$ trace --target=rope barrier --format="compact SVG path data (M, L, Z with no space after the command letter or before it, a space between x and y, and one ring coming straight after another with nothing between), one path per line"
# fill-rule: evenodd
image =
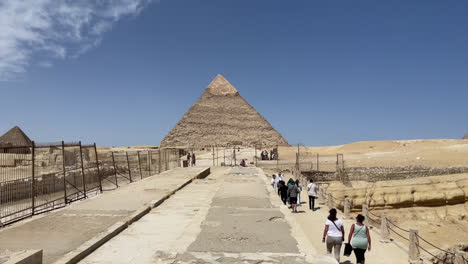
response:
M386 220L395 227L405 232L409 233L410 231L406 229L404 229L400 227L388 219Z
M371 212L373 211L368 210L368 213L380 219L381 219L381 216L377 215L373 213Z
M401 235L390 227L389 225L388 227L389 229L399 236L407 241L409 241L409 239Z
M434 258L444 263L446 262L442 259L431 253L427 250L422 247L418 244L417 243L417 247L421 249L426 252L426 253L430 255Z
M423 238L421 236L417 235L417 237L421 239L423 241L435 248L440 250L448 254L450 254L454 255L455 253L442 249L436 246Z

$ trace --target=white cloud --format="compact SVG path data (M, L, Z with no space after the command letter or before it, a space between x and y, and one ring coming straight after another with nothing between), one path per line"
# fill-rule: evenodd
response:
M27 0L0 0L0 80L5 80L18 73L26 71L28 66L36 55L50 57L47 61L51 66L50 58L57 58L75 57L100 44L103 34L111 29L114 23L124 17L138 15L141 11L151 0Z

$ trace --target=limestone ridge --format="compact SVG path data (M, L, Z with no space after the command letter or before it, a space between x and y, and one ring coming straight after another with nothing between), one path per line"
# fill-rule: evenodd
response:
M190 147L225 146L239 145L246 146L267 146L272 147L278 145L282 146L290 144L239 94L238 90L221 75L217 75L194 105L192 105L182 118L160 143L161 147Z

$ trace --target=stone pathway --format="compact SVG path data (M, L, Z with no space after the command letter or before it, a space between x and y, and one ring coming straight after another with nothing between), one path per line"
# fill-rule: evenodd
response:
M191 263L244 263L281 263L288 264L317 263L334 263L325 258L320 261L313 261L315 250L310 246L305 238L300 236L295 228L291 228L290 216L285 216L284 209L276 203L275 198L267 189L266 178L261 170L254 168L219 168L212 168L212 174L205 179L195 181L177 193L172 197L97 250L81 262L86 264L105 263L137 263L141 264L148 263L174 264Z

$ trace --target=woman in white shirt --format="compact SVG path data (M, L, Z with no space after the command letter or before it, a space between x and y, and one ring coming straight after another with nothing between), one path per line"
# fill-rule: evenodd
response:
M345 234L343 223L340 219L337 218L337 210L333 208L329 212L328 220L327 218L324 229L322 242L325 243L326 241L327 254L331 255L333 248L335 258L339 263L340 259L340 251Z

